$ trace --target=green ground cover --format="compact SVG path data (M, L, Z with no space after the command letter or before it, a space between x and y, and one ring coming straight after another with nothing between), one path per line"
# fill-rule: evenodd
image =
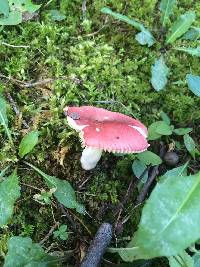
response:
M20 179L21 196L16 203L14 213L7 226L0 229L0 252L2 263L7 250L7 240L14 235L20 235L24 237L31 237L34 242L40 242L56 223L68 225L69 234L66 241L52 234L42 245L50 252L55 251L61 253L76 248L75 258L70 258L69 262L72 266L79 261L80 251L84 251L100 224L105 220L113 222L115 217L114 208L123 198L133 174L131 167L133 160L132 156L120 157L106 153L96 169L89 173L81 169L79 160L82 149L77 135L67 124L62 108L68 105L92 105L123 113L139 119L147 126L160 119L160 112L164 111L170 118L175 128L184 127L194 128L191 135L197 144L199 140L200 99L189 90L185 78L188 73L199 75L200 67L198 58L174 49L174 47L185 46L196 47L197 42L178 39L175 44L164 45L166 33L160 23L160 14L158 2L154 0L136 0L132 1L104 0L87 1L85 12L81 0L67 1L36 1L42 5L37 16L16 26L2 26L0 30L0 91L8 103L8 123L14 142L14 148L5 135L4 127L0 127L0 171L11 163L17 168ZM80 214L73 210L68 210L69 214L78 227L77 233L66 220L58 203L54 200L49 204L42 203L33 196L43 189L49 191L43 179L18 157L18 147L22 138L30 130L39 130L39 143L24 159L48 174L69 181L75 190L78 201L86 207L87 215ZM105 5L115 11L136 19L150 29L157 41L152 47L142 46L133 37L138 31L128 25L100 12ZM138 193L136 189L124 211L124 216L131 216L124 226L123 234L117 234L118 241L114 240L112 245L124 246L137 228L142 207L132 208ZM170 70L167 84L164 90L157 92L151 86L151 66L162 53ZM170 20L175 21L179 15L189 10L195 10L197 18L193 25L199 27L200 1L180 0L175 8ZM181 163L185 163L189 157L180 137L171 136L162 138L166 145L178 140L181 144L180 151ZM66 18L60 21L53 21L50 13L51 9L58 9ZM120 257L114 254L106 254L106 260L120 264ZM168 261L162 258L154 261L153 266L168 266ZM27 84L48 79L52 79L47 82L28 87ZM198 159L191 162L191 172L199 166ZM151 150L158 154L158 143L152 142ZM16 115L9 94L15 102L20 113ZM29 125L28 130L24 125L23 120ZM26 47L12 47L7 44ZM117 266L135 266L126 264Z

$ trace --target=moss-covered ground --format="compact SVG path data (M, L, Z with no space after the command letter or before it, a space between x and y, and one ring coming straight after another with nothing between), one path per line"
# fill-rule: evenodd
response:
M79 161L82 149L77 134L68 127L62 109L67 105L94 105L123 113L138 118L148 126L153 122L159 119L159 114L161 110L167 113L176 127L192 127L194 138L200 132L199 127L200 114L199 109L200 99L191 93L184 81L187 73L199 74L199 58L188 55L175 50L170 46L164 47L164 35L159 20L159 12L157 0L136 0L132 1L108 0L87 1L85 15L82 9L82 1L78 0L70 1L62 1L52 1L45 7L48 1L42 1L43 5L38 16L33 20L25 22L17 26L10 26L2 27L0 31L0 42L17 46L24 45L28 48L12 47L0 43L0 73L7 77L0 80L0 91L7 97L9 92L21 113L17 117L10 104L8 113L10 126L16 147L27 130L23 125L24 119L31 129L38 129L40 133L39 143L25 159L32 163L48 174L70 181L76 191L79 201L85 205L88 213L84 215L78 214L74 211L69 211L71 218L78 226L77 232L73 229L62 213L56 201L49 205L42 205L34 200L33 196L46 187L43 180L25 165L17 159L17 153L10 148L2 127L0 129L0 169L4 168L11 162L15 162L20 178L22 195L15 206L15 213L8 227L1 230L0 251L2 258L7 251L6 240L12 235L30 236L35 242L39 242L44 238L55 223L68 224L71 232L67 241L62 241L55 238L51 235L43 246L50 251L64 251L77 248L76 261L87 245L91 235L95 233L102 221L114 221L116 216L114 207L123 199L132 176L131 166L132 162L131 157L119 157L106 153L96 168L90 172L83 171L80 166ZM141 45L133 38L136 33L134 28L102 14L99 10L104 6L108 6L116 11L137 19L151 29L158 42L150 48ZM166 89L160 92L154 91L150 84L151 66L160 54L164 53L170 72L169 80ZM124 227L123 234L116 237L113 244L118 242L118 246L124 246L135 230L139 220L141 207L133 208L136 191L124 210L123 216L131 215ZM200 2L191 0L180 0L171 19L176 20L178 15L189 9L195 10L198 18L200 17ZM66 15L66 19L59 22L52 21L48 10L57 8ZM40 84L33 87L25 87L19 82L29 83L50 78L53 79L45 84ZM120 263L120 258L116 255L107 254L106 259L114 263ZM154 262L153 266L168 266L167 262L161 259ZM186 45L186 41L177 40L176 45ZM76 265L73 259L70 264ZM166 142L172 141L167 138Z

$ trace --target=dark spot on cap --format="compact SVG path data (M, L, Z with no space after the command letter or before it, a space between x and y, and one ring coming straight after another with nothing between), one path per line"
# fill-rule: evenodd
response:
M119 139L118 135L116 138L117 139Z
M80 117L78 113L74 112L73 112L69 115L72 119L76 120L80 119Z

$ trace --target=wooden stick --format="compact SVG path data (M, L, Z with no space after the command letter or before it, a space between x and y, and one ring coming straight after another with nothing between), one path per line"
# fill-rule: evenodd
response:
M91 244L86 255L81 263L80 267L95 267L99 266L101 260L103 256L103 255L111 241L112 237L112 225L108 223L103 223L98 230L96 234L94 239Z

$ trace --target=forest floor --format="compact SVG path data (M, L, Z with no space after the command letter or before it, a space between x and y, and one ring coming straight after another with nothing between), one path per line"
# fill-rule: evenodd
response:
M77 266L91 239L102 222L118 223L112 242L112 246L124 247L137 229L143 204L136 205L139 187L134 187L121 209L130 183L134 178L132 167L134 155L117 155L105 153L96 168L91 171L85 171L80 167L81 145L77 133L68 126L63 110L64 106L74 106L89 105L101 107L137 118L147 126L161 119L161 111L167 114L175 128L188 127L193 129L191 135L197 144L199 143L200 98L191 93L185 81L186 74L191 73L198 75L199 69L199 58L176 50L172 45L164 45L165 32L160 23L160 11L156 0L146 0L122 1L118 0L102 1L66 1L42 1L42 7L33 19L16 26L5 26L0 29L0 91L7 101L9 126L14 140L15 150L11 149L2 126L0 130L0 170L13 163L20 178L21 196L17 201L13 216L8 226L1 229L0 250L2 260L7 251L7 240L13 235L30 236L34 242L41 243L44 249L49 252L75 251L73 257L69 258L68 266ZM43 179L18 157L17 148L23 136L31 130L39 130L39 141L31 153L26 156L25 160L37 167L45 173L70 182L75 191L78 201L85 206L87 212L83 214L71 209L64 209L54 198L49 205L38 201L33 197L43 190L49 191ZM151 30L158 41L151 47L139 45L134 36L138 32L132 27L100 12L104 6L138 20ZM163 53L170 71L167 84L164 90L158 92L153 89L151 83L151 65ZM177 166L183 164L191 158L183 144L183 136L173 135L151 142L150 150L159 155L160 141L167 151L171 144L176 144L174 150L178 154L180 159ZM196 16L200 18L200 2L191 0L181 0L177 5L172 16L172 22L181 14L191 9L196 11ZM143 266L123 263L118 255L106 253L102 266ZM66 241L51 234L62 224L67 225L69 234ZM60 21L53 20L50 10L59 10L66 18ZM168 261L163 258L154 260L151 266L168 267ZM200 164L198 160L190 160L190 172L194 173ZM164 163L159 167L160 174L171 168ZM174 46L186 46L187 42L179 39ZM155 181L149 189L148 195L153 188Z

